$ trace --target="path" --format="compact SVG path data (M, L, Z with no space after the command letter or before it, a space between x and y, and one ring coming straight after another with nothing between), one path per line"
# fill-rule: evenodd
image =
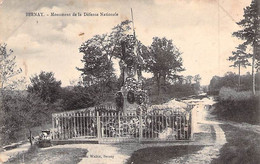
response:
M1 152L0 153L0 164L7 161L8 159L17 155L25 152L28 151L29 147L30 149L30 143L25 143L27 144L23 144L19 146L16 148L9 150Z
M188 154L171 160L167 163L191 163L196 164L210 163L214 158L218 158L219 154L220 154L220 150L225 143L227 142L226 139L224 131L223 131L219 125L220 123L216 121L214 121L210 119L211 117L209 113L209 106L213 105L215 103L211 98L209 99L205 98L202 100L187 100L186 102L192 103L196 105L193 110L193 118L195 115L195 120L194 133L195 143L197 139L198 140L203 139L204 143L212 143L212 145L208 146L206 146L201 150L193 154ZM206 135L204 134L208 135L212 136L208 138L204 137L202 137Z

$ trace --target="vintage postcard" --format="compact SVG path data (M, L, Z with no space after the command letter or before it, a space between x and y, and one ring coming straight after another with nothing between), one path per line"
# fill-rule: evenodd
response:
M196 163L260 163L260 115L259 110L260 90L260 55L259 51L260 39L260 6L258 0L36 0L0 0L0 163L82 163L155 164Z

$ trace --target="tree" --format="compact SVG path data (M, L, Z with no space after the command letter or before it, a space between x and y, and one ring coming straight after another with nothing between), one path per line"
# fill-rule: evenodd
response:
M194 88L194 89L197 94L200 90L200 84L201 78L199 74L198 74L194 76L194 83L195 81Z
M255 74L254 69L259 66L260 54L259 55L260 37L260 25L259 27L260 21L260 9L259 11L260 4L258 0L252 0L251 4L244 9L244 12L243 19L237 23L242 29L233 33L233 36L237 37L240 39L245 40L243 44L245 46L250 46L253 48L252 63L252 77L253 75L252 82L253 83L252 90L253 94L255 95Z
M113 70L112 55L107 48L107 42L108 44L107 38L106 40L107 35L95 35L94 37L90 39L83 43L79 49L80 52L84 54L82 62L84 63L84 68L77 68L78 70L82 72L83 80L84 81L88 83L88 85L90 85L98 83L105 81L110 78L113 74Z
M3 121L3 125L4 125L1 131L2 136L6 142L9 141L15 142L15 141L19 140L19 135L16 134L20 131L23 131L23 129L27 129L29 133L29 138L31 145L32 143L32 132L31 128L35 126L38 126L44 123L46 123L46 121L50 120L51 115L46 112L45 107L46 109L46 104L37 96L33 94L29 94L25 91L13 91L6 94L5 94L3 106L4 117Z
M17 68L16 61L15 62L16 57L14 56L12 56L13 51L11 49L8 51L7 52L6 44L0 44L0 80L0 84L1 96L3 91L8 89L9 90L14 89L15 86L20 82L19 80L17 81L13 80L14 77L22 72L22 70L21 68Z
M199 74L198 74L194 76L194 79L195 83L200 84L201 78Z
M251 56L251 55L245 52L246 50L246 46L243 44L241 44L237 47L236 48L237 50L232 52L233 56L230 56L228 60L229 60L234 62L232 66L231 64L231 67L238 67L238 72L239 76L238 81L238 87L240 87L241 80L240 75L241 77L240 72L241 66L244 67L250 66L250 64L248 60Z
M96 88L92 87L87 87L81 86L77 85L79 86L74 86L70 88L63 88L62 90L62 94L61 94L63 102L63 109L66 111L70 110L74 110L78 109L85 108L93 106L98 102L94 101L98 99L97 95L98 96L95 91Z
M187 77L185 78L187 83L190 84L192 83L193 77L191 75L187 75L189 76L185 76Z
M57 81L55 77L53 72L48 72L40 71L42 72L38 75L35 75L30 78L31 83L28 87L28 92L38 95L42 100L46 102L51 103L55 102L59 97L61 86L61 81Z
M5 126L4 121L6 118L5 111L4 113L5 108L4 104L5 104L7 99L6 99L8 94L18 87L18 85L22 83L24 81L20 79L15 79L16 76L22 72L22 69L17 67L15 59L16 57L12 55L13 53L13 51L11 50L7 50L7 45L5 44L0 44L0 133L1 135ZM0 135L0 139L2 138Z
M109 49L108 44L107 35L97 35L83 43L79 49L80 53L84 53L82 62L84 63L84 68L77 68L78 70L82 72L82 74L83 80L86 85L86 86L90 86L99 85L100 91L99 89L98 93L101 97L102 100L104 96L104 91L107 84L112 81L112 78L115 77L112 60L113 54Z
M154 37L151 45L149 48L149 50L152 60L148 61L148 72L151 72L155 78L157 83L158 90L158 94L160 94L161 79L165 84L166 80L177 78L176 77L177 72L179 72L184 70L184 69L182 65L182 61L181 54L178 49L173 43L172 40L167 40L166 38L162 38Z

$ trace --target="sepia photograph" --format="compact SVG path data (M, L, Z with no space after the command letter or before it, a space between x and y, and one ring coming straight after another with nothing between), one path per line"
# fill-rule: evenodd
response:
M204 164L260 164L260 2L256 0L36 0L0 0L0 164Z

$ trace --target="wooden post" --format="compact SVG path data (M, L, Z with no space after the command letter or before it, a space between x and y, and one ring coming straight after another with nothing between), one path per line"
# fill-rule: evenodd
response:
M67 132L68 134L67 125L67 113L65 113L64 116L64 139L68 139L68 135Z
M86 136L85 131L86 133L86 127L85 123L86 117L85 113L83 113L83 136Z
M98 110L97 113L97 133L98 143L100 143L101 136L100 133L100 129L101 131L100 126L100 118Z
M139 123L139 143L141 143L143 135L142 137L142 133L143 131L142 128L142 107L140 111L139 121L140 125Z
M121 136L120 131L120 110L118 113L118 126L119 124L118 128L118 132L119 138Z
M53 139L55 139L54 128L55 130L55 123L56 123L54 119L54 114L52 114L52 124L51 137Z
M76 116L74 112L73 113L73 137L76 137L77 134L76 129Z
M190 139L193 140L194 138L194 132L192 131L194 131L193 127L194 129L194 121L192 116L192 112L190 112L190 120L191 132Z

